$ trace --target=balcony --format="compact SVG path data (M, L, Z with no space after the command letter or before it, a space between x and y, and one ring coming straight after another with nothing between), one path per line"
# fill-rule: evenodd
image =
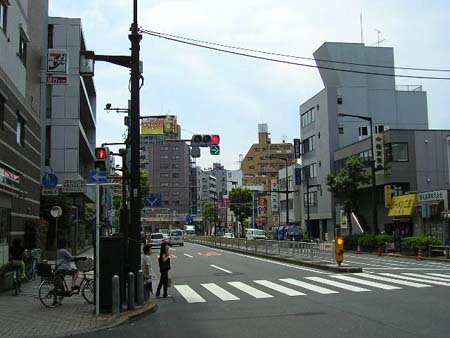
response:
M408 92L412 91L417 92L422 92L422 86L420 85L396 85L396 91L404 91Z

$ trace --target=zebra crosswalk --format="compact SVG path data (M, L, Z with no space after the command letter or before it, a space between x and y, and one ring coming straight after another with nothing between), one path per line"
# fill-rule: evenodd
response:
M235 281L224 282L220 285L216 283L203 283L196 285L179 284L174 286L178 294L188 303L204 303L208 300L216 298L221 301L239 301L249 296L256 299L269 299L278 296L287 296L291 297L306 296L314 294L329 295L344 292L370 292L376 290L394 291L406 288L427 288L435 286L450 286L450 274L426 273L422 274L410 273L356 273L352 274L334 274L318 277L314 276L299 278L281 278L275 281L271 280Z

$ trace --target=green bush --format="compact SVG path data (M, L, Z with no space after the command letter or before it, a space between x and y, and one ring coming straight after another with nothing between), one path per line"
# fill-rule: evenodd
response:
M357 234L355 235L350 235L345 237L345 249L350 250L356 250L359 244L362 250L377 250L379 246L384 247L385 243L393 240L392 236L384 234Z
M402 245L402 249L407 249L418 250L420 246L421 250L427 250L429 245L443 245L442 241L425 236L417 236L415 237L408 237L402 238L401 245Z

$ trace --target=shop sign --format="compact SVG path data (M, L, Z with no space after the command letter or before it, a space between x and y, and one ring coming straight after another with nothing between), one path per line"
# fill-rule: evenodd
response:
M3 168L0 168L0 185L2 185L15 190L19 190L20 182L20 176L10 171Z
M62 192L65 193L86 193L86 181L82 179L67 179L69 180L64 180L62 187Z
M392 199L392 204L388 214L389 217L407 216L411 216L412 214L417 201L417 194L408 194L406 195L394 196Z
M46 83L56 85L66 85L68 82L67 70L68 68L68 59L67 50L63 49L48 49L47 60L47 70Z
M374 148L373 152L374 150L373 156L375 164L375 168L376 170L380 170L384 169L384 148L383 135L381 134L376 134L373 136Z
M422 203L435 201L439 201L443 200L444 202L444 209L448 209L448 191L446 190L437 190L439 191L422 192L418 194L418 203Z
M390 185L386 185L384 186L385 204L385 208L389 209L391 207L392 203L392 186Z
M276 192L272 192L271 195L271 199L272 211L278 211L279 205L278 193ZM278 190L278 182L276 179L272 179L271 182L271 191L275 191Z

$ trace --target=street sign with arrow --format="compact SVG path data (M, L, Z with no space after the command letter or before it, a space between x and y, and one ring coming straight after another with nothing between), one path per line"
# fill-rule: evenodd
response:
M211 145L210 148L210 154L213 155L219 155L220 153L220 146L218 145Z

